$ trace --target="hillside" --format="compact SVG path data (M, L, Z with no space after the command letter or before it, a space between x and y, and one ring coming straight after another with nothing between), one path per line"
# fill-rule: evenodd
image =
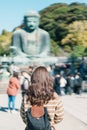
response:
M65 3L56 3L54 4L49 6L40 11L41 18L40 21L40 27L48 31L50 35L51 39L51 53L56 56L68 55L72 54L72 53L78 57L79 56L87 56L87 5L85 4L77 3L73 3L69 5ZM2 55L6 52L8 54L9 54L9 50L7 49L6 51L5 46L8 46L9 49L9 47L11 43L11 40L12 32L8 32L8 36L7 33L2 33L2 35L0 37L0 55ZM20 27L22 27L22 25L18 25L18 27L14 27L14 29ZM7 39L6 37L7 34ZM4 37L5 35L5 39Z

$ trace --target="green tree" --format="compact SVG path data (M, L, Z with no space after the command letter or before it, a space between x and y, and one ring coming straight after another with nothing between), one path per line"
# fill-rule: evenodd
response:
M9 47L11 43L12 32L9 32L5 30L3 30L1 35L0 36L0 55L6 54L9 55L10 53Z
M75 50L77 47L78 45L78 49L80 49L82 50L81 53L83 53L83 50L86 48L84 47L87 47L87 21L85 20L83 21L76 21L71 24L67 27L69 31L65 38L63 38L61 42L63 46L64 45L67 45L71 47L71 50ZM83 49L81 49L81 46L84 48L84 49Z
M59 47L56 43L55 41L51 40L51 53L52 55L57 56L59 52Z

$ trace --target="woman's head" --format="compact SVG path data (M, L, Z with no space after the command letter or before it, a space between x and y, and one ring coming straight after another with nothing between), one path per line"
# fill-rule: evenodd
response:
M51 76L50 77L49 73L45 67L41 66L39 67L37 67L34 71L31 76L31 84L29 88L29 99L31 103L31 105L40 105L50 100L53 96L53 92L54 92L53 88L53 84Z
M13 71L13 77L19 78L19 73L15 71Z

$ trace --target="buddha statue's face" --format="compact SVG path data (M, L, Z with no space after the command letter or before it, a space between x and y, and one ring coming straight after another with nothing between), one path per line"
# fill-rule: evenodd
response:
M39 24L39 18L34 16L28 16L30 17L26 17L26 19L25 23L28 29L30 30L34 30L38 28Z

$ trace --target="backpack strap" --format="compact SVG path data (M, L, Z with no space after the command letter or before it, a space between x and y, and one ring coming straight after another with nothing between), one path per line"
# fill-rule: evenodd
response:
M55 127L53 125L52 127L48 118L48 112L46 107L44 107L44 109L45 115L44 113L45 117L46 130L55 130Z
M46 130L52 130L51 127L48 117L48 112L46 107L44 107L44 116L45 126Z

